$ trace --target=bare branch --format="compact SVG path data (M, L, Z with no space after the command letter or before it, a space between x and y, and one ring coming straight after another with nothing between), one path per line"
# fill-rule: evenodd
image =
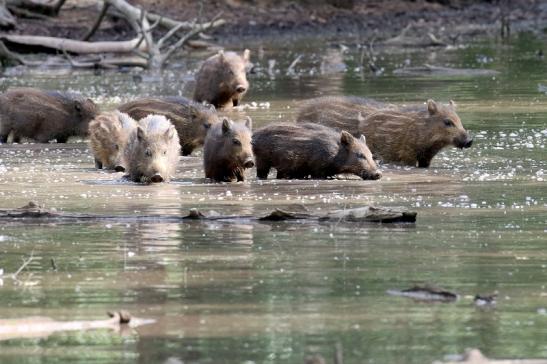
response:
M26 259L23 259L23 263L16 272L11 275L11 278L15 280L17 277L21 272L33 259L33 250L30 254L29 258L25 260Z
M158 48L160 48L162 47L164 42L168 40L174 35L181 29L182 29L182 24L180 24L178 25L172 29L161 38L157 43Z
M88 31L81 39L81 40L88 41L96 32L99 28L111 4L105 2L98 17L93 25Z

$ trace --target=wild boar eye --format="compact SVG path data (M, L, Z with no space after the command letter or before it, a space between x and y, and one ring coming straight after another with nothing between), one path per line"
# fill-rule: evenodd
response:
M455 126L453 122L454 121L452 121L449 119L444 119L443 121L445 126L448 127L453 127Z
M365 159L365 155L361 153L358 153L357 156L358 159Z
M205 129L209 129L211 125L209 124L203 124L203 126Z
M163 152L163 155L166 155L167 153L167 151L165 149Z
M119 149L119 145L115 144L114 143L114 148L117 152Z
M146 154L147 157L151 157L152 155L152 154L151 150L146 150L145 154Z
M237 139L233 139L233 144L237 146L241 146L241 141Z

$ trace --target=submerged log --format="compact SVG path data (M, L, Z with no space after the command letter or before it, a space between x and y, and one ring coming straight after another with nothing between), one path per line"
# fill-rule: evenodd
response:
M269 221L305 221L332 222L337 223L341 222L358 223L370 222L391 223L401 222L413 224L416 220L417 212L401 209L366 206L357 208L330 211L325 213L294 212L277 209L263 216L241 215L223 215L213 214L207 215L196 209L191 209L188 215L184 216L146 215L139 216L129 215L100 215L60 212L52 209L48 209L30 201L27 205L16 209L0 209L0 220L15 219L25 220L36 219L49 220L47 219L62 220L154 220L170 221L193 220L214 220L233 221L237 222L243 220L268 222Z
M156 320L147 319L143 319L132 317L129 312L123 310L116 312L109 312L110 319L100 320L72 321L56 321L47 317L31 317L20 319L0 319L0 341L17 338L42 337L61 331L84 331L98 329L103 329L120 330L123 324L132 328L148 324L154 323Z
M454 302L459 299L459 295L444 289L435 287L427 286L415 286L408 289L400 290L389 290L386 292L390 295L405 297L420 301Z

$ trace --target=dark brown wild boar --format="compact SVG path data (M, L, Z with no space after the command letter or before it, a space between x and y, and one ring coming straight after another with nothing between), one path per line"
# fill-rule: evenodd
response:
M198 102L206 102L212 104L218 109L228 109L238 105L249 87L249 84L246 77L246 69L250 62L250 52L247 48L241 56L234 52L225 52L221 51L217 54L207 59L203 64L197 74L196 79L196 86L194 94L194 100Z
M302 122L310 121L337 128L345 128L355 135L362 134L366 135L368 145L374 155L385 162L391 162L420 167L429 167L432 159L441 149L451 145L460 148L467 148L471 147L473 140L469 134L464 128L456 112L456 104L451 101L446 105L439 104L432 100L428 100L426 106L418 105L401 107L390 104L383 104L371 100L354 97L323 97L306 102L298 114L297 121Z
M130 135L136 131L137 122L127 114L118 111L101 113L89 123L90 148L94 155L96 168L112 169L118 172L124 172L128 163L125 160L125 151Z
M220 121L214 107L208 107L183 97L171 96L172 97L150 98L142 98L123 104L118 107L119 111L126 113L137 120L145 117L150 114L164 115L171 121L177 130L182 150L182 155L190 155L194 149L203 145L207 132L212 125Z
M33 139L41 143L46 143L51 140L56 139L58 143L64 143L72 136L86 136L89 122L99 113L98 108L92 100L73 93L54 91L46 91L33 88L13 88L0 95L0 143L5 143L10 133L13 132L13 142L19 142L22 137Z
M138 121L138 125L135 132L131 134L125 151L125 157L127 164L128 178L133 181L147 183L151 182L155 183L159 182L168 181L175 173L180 151L180 145L176 129L164 115L149 115Z
M252 122L248 116L245 123L235 123L225 117L221 123L215 124L210 130L205 140L203 155L204 155L204 167L206 177L218 182L222 182L245 181L244 170L254 166L253 155L251 143L252 137Z
M277 169L277 179L285 178L300 179L311 178L322 179L345 173L353 174L365 179L375 180L381 178L381 174L378 170L371 153L367 146L364 135L357 139L345 130L340 132L322 125L310 123L293 124L289 123L277 123L269 125L258 130L253 135L253 147L257 169L257 178L266 179L271 168Z

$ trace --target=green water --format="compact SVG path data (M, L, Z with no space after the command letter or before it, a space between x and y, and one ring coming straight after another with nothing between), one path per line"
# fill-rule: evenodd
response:
M301 203L313 211L372 204L413 208L419 213L416 225L283 223L169 222L106 221L94 223L35 223L5 222L0 225L0 266L5 275L15 272L31 251L34 258L16 281L4 275L0 288L0 319L45 316L58 320L105 319L105 311L123 308L140 317L156 319L156 323L120 333L108 330L57 333L42 337L0 340L0 362L22 363L252 363L302 363L306 355L319 353L331 361L337 342L343 347L345 363L429 363L472 346L495 358L547 358L547 209L545 180L547 172L547 96L538 90L538 84L547 85L547 61L536 56L546 41L520 35L509 44L485 42L457 50L380 50L378 63L386 72L377 77L357 69L360 52L352 47L342 57L349 68L345 73L320 74L321 58L337 52L337 46L296 45L292 47L266 45L255 74L250 75L251 89L243 103L257 102L259 106L231 114L235 118L251 115L256 125L291 119L300 100L324 94L354 94L400 103L455 99L464 126L475 136L475 144L468 150L447 149L437 156L429 170L384 166L381 181L340 180L318 181L257 181L252 170L248 182L229 185L204 184L200 153L180 159L175 180L169 184L143 186L120 181L121 174L97 172L86 144L78 141L64 145L0 145L0 208L16 208L32 200L60 210L102 214L181 215L193 207L228 214L250 214ZM107 108L138 95L191 94L191 76L202 53L155 77L132 71L123 73L43 70L36 71L14 70L0 79L0 89L18 85L78 90L91 96ZM406 63L496 69L501 73L494 77L393 77L392 70ZM387 295L385 290L407 288L417 283L431 283L461 294L457 303L431 304ZM477 308L472 301L474 294L499 292L495 308ZM288 66L299 53L303 55L294 75L285 75ZM272 75L267 72L269 59L277 60Z

